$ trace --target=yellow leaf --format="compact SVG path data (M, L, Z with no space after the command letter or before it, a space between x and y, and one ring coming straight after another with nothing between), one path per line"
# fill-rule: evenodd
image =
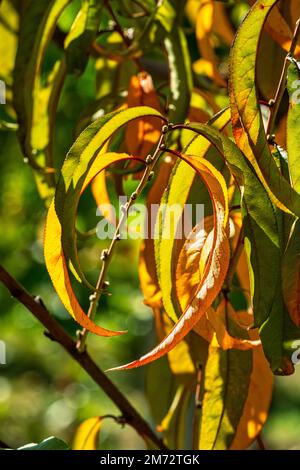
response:
M96 334L102 336L114 336L126 333L120 331L116 332L105 329L95 324L85 313L79 304L72 288L65 256L63 252L61 238L62 230L60 222L55 210L54 200L53 200L48 211L45 228L44 243L44 253L46 266L56 291L66 309L75 320L82 326ZM99 152L85 179L81 193L83 192L97 174L98 174L109 165L118 161L132 158L125 154L121 154L109 153L103 154Z
M196 37L202 58L198 60L196 66L194 63L194 70L198 73L206 72L209 77L213 79L218 86L226 86L226 82L219 72L217 58L214 51L214 46L212 36L215 13L215 2L212 0L202 0L197 16L196 25Z
M145 304L153 308L162 306L161 300L162 296L156 273L154 249L154 241L152 236L148 234L148 236L143 242L140 250L139 265L138 269L139 273L139 278L142 292L143 292ZM153 225L153 221L151 215L151 209L152 205L159 204L165 188L166 188L173 166L173 160L170 156L166 156L160 166L158 172L158 174L149 192L147 199L147 221L148 231Z
M102 422L102 417L94 417L86 420L77 428L73 444L73 450L97 450L97 443L99 435Z

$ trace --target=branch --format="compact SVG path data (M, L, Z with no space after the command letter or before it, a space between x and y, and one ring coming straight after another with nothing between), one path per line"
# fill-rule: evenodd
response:
M146 437L152 441L159 449L164 450L166 448L161 439L157 437L148 424L127 399L96 364L86 352L81 353L77 350L75 341L67 334L49 312L39 297L32 297L0 264L0 281L5 285L12 295L30 311L48 331L47 336L59 343L99 386L120 410L125 421L133 427L142 437Z
M264 441L263 441L261 433L259 433L256 439L257 441L258 446L259 450L266 450L266 447Z

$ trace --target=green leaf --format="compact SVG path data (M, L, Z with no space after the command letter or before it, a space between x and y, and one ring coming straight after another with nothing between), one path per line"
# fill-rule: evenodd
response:
M191 68L191 62L186 37L181 27L176 24L175 25L172 30L164 40L164 44L167 52L170 74L170 92L169 115L170 121L174 123L180 123L185 121L190 103L191 95L193 84Z
M42 441L38 444L33 443L25 445L17 449L18 450L23 450L21 451L28 450L69 450L69 448L67 444L60 439L57 438L52 436L52 437L47 438Z
M255 4L243 22L236 37L231 54L231 66L230 85L233 129L236 142L251 163L273 202L280 208L300 216L300 195L296 193L286 180L280 173L269 149L262 119L255 78L257 61L261 32L269 12L278 0L259 0Z
M31 140L31 129L33 125L35 96L36 90L40 85L40 76L42 61L48 44L52 36L58 19L61 13L71 0L41 0L38 2L31 0L26 3L21 21L19 40L14 73L14 105L18 116L19 128L19 136L22 148L27 158L32 159L34 150Z
M19 126L18 135L24 156L36 171L35 176L38 189L42 198L48 206L54 192L53 188L55 183L54 174L53 149L53 135L56 110L66 71L64 57L55 63L44 84L41 77L43 60L45 56L46 50L54 32L59 17L71 0L42 0L38 2L31 0L25 3L23 14L21 18L19 40L15 64L13 89L14 105L16 111Z
M101 13L103 6L103 2L98 0L83 0L82 6L65 41L64 45L66 52L67 69L72 73L76 73L78 75L82 74L87 64L89 48L95 39L100 25Z
M229 449L234 437L243 409L247 397L252 367L252 350L244 351L232 350L224 351L220 348L210 346L208 360L205 368L203 384L204 394L202 398L202 412L200 438L199 448L203 450L222 450Z
M148 116L151 116L163 119L160 113L152 108L142 106L123 110L116 111L106 115L94 122L83 131L73 145L67 155L62 168L55 195L55 207L62 229L62 245L64 254L66 258L70 263L79 279L83 281L87 286L91 287L84 275L81 269L77 253L75 223L77 208L81 191L85 178L97 155L104 145L112 136L117 131L123 126L132 120Z
M185 437L188 429L187 412L187 408L190 402L191 392L188 388L178 385L178 382L172 373L165 357L161 359L150 364L147 370L146 383L146 393L152 415L157 428L163 433L164 440L167 446L172 449L181 449L185 448Z
M283 283L283 293L286 305L290 314L291 318L296 325L300 328L300 293L299 289L300 279L300 219L296 220L292 229L288 245L283 257L282 271Z
M290 104L289 108L287 124L287 146L289 167L292 184L295 190L300 194L300 161L299 157L300 153L300 128L299 124L300 120L300 95L299 91L300 87L300 64L291 63L288 70L288 76L287 87L289 95L289 100Z

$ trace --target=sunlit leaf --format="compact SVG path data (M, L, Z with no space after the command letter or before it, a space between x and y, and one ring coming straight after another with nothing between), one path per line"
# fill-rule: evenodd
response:
M31 1L27 3L22 16L20 27L20 40L19 40L14 73L14 105L17 112L19 125L19 137L25 155L30 159L34 157L35 149L31 141L31 129L34 124L34 107L36 98L35 95L40 86L40 75L42 63L45 53L47 47L54 31L58 18L64 9L70 2L70 0L42 0L38 2Z
M288 88L290 104L289 108L287 124L287 146L289 169L290 175L294 189L300 194L300 167L299 163L300 143L300 132L299 128L300 110L300 64L293 63L289 65L288 74Z
M291 361L293 340L298 339L300 330L294 326L284 308L281 285L281 261L282 251L281 240L282 236L279 227L279 213L275 211L266 191L251 167L246 161L243 155L232 141L208 125L194 124L188 129L208 138L224 157L237 182L242 194L242 210L245 239L244 241L247 255L250 277L251 296L254 316L254 326L259 327L264 351L271 365L273 371L279 374L291 374L294 369ZM261 202L256 204L257 198Z
M246 350L255 348L261 344L260 340L254 340L246 339L241 337L233 336L229 333L228 328L228 318L232 318L234 310L230 304L224 299L220 303L216 311L210 308L207 312L207 316L208 320L211 324L216 334L216 338L218 343L223 350L233 349Z
M266 24L266 29L273 39L287 52L289 52L291 44L293 37L293 32L290 27L280 10L280 8L277 4L272 10L269 16L269 18ZM292 0L287 3L294 4L293 8L297 9L298 16L292 15L298 19L300 13L299 6L297 6L297 0ZM300 46L297 45L295 51L295 55L300 55Z
M245 351L240 351L233 349L224 352L220 347L211 346L207 363L204 372L202 387L203 391L202 400L202 410L199 449L206 450L245 449L256 439L267 417L271 399L272 387L272 374L260 347ZM230 324L230 333L235 334L234 324ZM244 337L247 338L247 332Z
M198 60L195 65L196 69L196 72L200 74L205 73L220 86L226 86L226 82L220 74L218 68L217 58L215 54L212 39L212 33L214 21L214 17L217 12L215 12L215 2L211 0L202 0L198 11L196 23L196 36L200 52L202 58Z
M184 121L190 104L190 101L193 84L190 57L188 49L187 41L182 28L176 25L165 39L164 43L168 58L170 74L170 85L169 116L170 122L179 123Z
M163 231L162 222L158 218L158 238L155 242L156 260L157 272L163 296L163 302L166 312L175 323L179 317L181 312L177 305L175 287L173 274L176 268L174 261L177 257L175 251L177 249L175 236L176 230L172 231L168 237L163 237ZM162 203L179 208L189 202L189 197L193 190L196 196L193 201L204 206L205 216L209 215L208 210L209 210L210 198L205 186L196 177L196 173L194 169L184 161L179 161L175 167L170 180L170 184L165 193ZM198 136L187 130L184 139L189 144L185 146L185 152L198 155L207 159L222 173L226 166L224 162L218 155L216 151L204 137ZM218 129L222 129L228 124L230 117L229 109L216 117L213 125Z
M166 354L178 344L196 324L210 306L218 294L221 288L227 272L229 259L228 224L228 212L227 189L225 181L221 174L209 163L203 159L192 156L182 155L182 158L188 163L198 172L208 189L210 193L214 210L214 215L215 221L212 250L208 259L204 275L199 285L196 293L190 304L172 329L161 343L149 353L139 359L128 364L114 369L128 369L146 364Z
M59 217L56 212L55 205L53 200L48 211L45 229L44 244L44 253L46 266L55 289L59 297L66 309L75 320L82 326L101 336L112 336L122 334L122 332L113 332L97 326L85 313L80 306L74 293L69 276L68 266L62 245L62 228ZM111 153L103 154L100 152L93 161L93 164L88 171L82 184L82 192L86 188L93 178L109 165L116 162L131 158L126 154L117 154Z
M279 207L285 211L300 215L300 196L293 190L285 179L280 173L272 156L268 145L263 123L255 85L255 76L260 33L272 6L276 4L278 0L259 0L254 5L244 21L235 40L231 56L231 72L230 83L233 129L236 142L253 166L260 180L266 189L272 201Z
M98 32L103 4L97 0L83 0L81 8L65 41L64 46L66 50L66 61L68 70L73 73L80 74L84 71L88 60L88 50L92 43L95 39Z
M285 302L291 318L296 325L300 328L300 291L299 287L300 283L300 222L298 218L293 227L288 245L283 257L282 275L283 283L283 293Z
M125 137L127 148L129 154L141 157L146 157L160 138L161 125L157 118L149 117L144 118L130 122L129 123L126 128ZM128 107L143 106L149 106L161 112L160 104L154 88L153 82L151 76L145 72L140 72L137 76L133 76L130 81L127 100Z
M97 450L98 444L98 440L100 432L102 421L102 417L94 417L86 420L82 423L80 425L77 429L74 438L73 446L73 450Z
M75 142L68 153L64 162L59 180L57 185L55 197L55 208L62 227L62 247L67 260L71 264L78 276L86 285L90 286L83 273L79 263L76 244L75 222L77 209L80 196L86 176L100 150L115 132L132 120L148 116L152 116L158 118L162 118L159 112L151 108L142 106L136 108L122 109L101 117L84 130Z

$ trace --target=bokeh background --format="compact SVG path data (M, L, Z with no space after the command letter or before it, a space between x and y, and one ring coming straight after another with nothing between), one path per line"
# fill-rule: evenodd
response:
M5 341L7 348L7 365L0 365L0 439L14 448L30 442L38 442L52 434L71 444L76 427L86 418L112 413L117 415L118 411L109 399L59 346L45 337L41 326L23 306L11 298L4 287L0 285L0 340ZM65 311L53 289L43 261L43 229L45 210L37 192L32 170L23 160L15 132L0 130L0 199L0 262L33 294L41 296L46 305L56 318L74 336L77 326ZM123 337L109 339L89 336L89 349L92 356L103 369L129 361L147 351L155 342L154 328L151 310L143 304L137 273L139 242L123 241L117 247L117 252L108 274L111 296L104 296L101 302L98 319L104 314L100 324L113 329L128 329L129 333ZM274 449L300 449L300 365L293 376L275 379L275 392L270 413L263 435L267 447ZM82 110L93 100L95 83L94 67L90 64L81 78L68 77L64 87L58 113L55 138L55 156L58 165L73 141L73 129ZM111 373L110 377L150 423L150 411L145 395L146 367L138 370ZM144 444L140 437L129 427L122 428L110 420L106 420L101 432L100 449L133 449L144 448ZM100 266L100 253L106 244L93 238L85 243L80 255L88 276L95 279ZM79 224L82 230L93 228L97 223L96 209L89 190L80 205ZM61 29L67 31L74 17L74 11L69 9L60 21ZM46 58L45 69L52 64L58 52L53 44ZM81 304L86 307L86 292L77 291ZM238 23L244 12L242 2L236 14ZM128 188L135 183L127 181Z

